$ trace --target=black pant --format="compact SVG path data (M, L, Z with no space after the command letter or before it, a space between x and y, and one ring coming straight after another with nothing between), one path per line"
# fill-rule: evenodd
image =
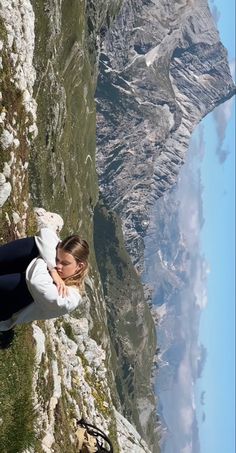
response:
M13 241L4 245L0 246L0 321L10 318L12 314L25 307L33 302L32 296L28 290L25 278L25 272L27 267L31 260L39 255L38 249L36 245L34 237L30 237Z

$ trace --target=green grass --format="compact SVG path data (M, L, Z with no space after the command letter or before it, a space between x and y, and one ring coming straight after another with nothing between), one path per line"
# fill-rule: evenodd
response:
M65 331L66 336L73 341L76 342L76 339L74 335L72 326L69 322L65 321L64 320L62 324Z
M31 390L34 365L34 356L35 350L32 338L32 330L30 326L26 326L16 329L14 338L10 347L6 349L0 349L0 417L2 421L0 424L0 437L1 453L19 453L28 447L34 444L35 440L34 431L34 423L36 416L33 406L32 395Z
M46 209L58 212L62 215L65 222L64 234L78 231L91 242L92 222L91 213L97 199L98 188L95 167L95 141L96 115L94 98L95 84L87 51L84 31L86 24L85 3L66 0L63 4L63 10L61 26L61 33L54 35L47 18L44 13L43 5L35 1L36 23L36 33L41 39L36 41L35 63L37 70L37 81L35 87L38 105L38 114L39 134L35 141L30 166L31 185L34 201L37 205L43 205ZM52 47L58 50L51 56Z

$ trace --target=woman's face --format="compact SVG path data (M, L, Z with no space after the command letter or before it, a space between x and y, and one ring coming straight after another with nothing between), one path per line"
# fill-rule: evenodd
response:
M83 268L83 263L77 263L74 257L70 253L66 252L58 247L56 253L56 268L58 273L62 279L73 276L73 275Z

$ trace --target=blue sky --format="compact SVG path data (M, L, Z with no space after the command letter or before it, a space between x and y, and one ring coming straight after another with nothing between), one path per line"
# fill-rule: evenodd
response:
M200 335L199 339L207 347L208 355L200 385L199 391L206 390L204 411L206 415L205 423L199 423L201 444L201 453L235 453L235 437L234 433L235 417L235 279L235 155L235 100L224 104L219 109L218 114L212 113L203 121L205 147L206 151L202 165L203 199L203 213L205 221L201 236L202 250L208 262L211 271L208 277L208 304L201 316ZM224 0L217 0L210 3L215 16L222 41L228 51L230 65L235 59L235 5L233 0L227 1L227 8ZM227 156L224 162L220 164L216 151L219 146L226 152ZM219 124L224 124L224 131L219 132Z

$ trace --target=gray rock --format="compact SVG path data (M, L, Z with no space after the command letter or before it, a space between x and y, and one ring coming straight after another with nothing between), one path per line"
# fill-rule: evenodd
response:
M1 145L4 150L9 148L12 144L13 146L14 139L14 135L6 129L4 129L1 135L0 139L0 143Z
M63 226L64 222L62 218L59 214L51 212L46 211L45 209L40 207L41 208L34 208L34 211L36 218L38 229L45 227L49 227L50 228L58 234L59 234Z
M7 200L11 193L12 187L11 189L11 184L8 182L4 182L2 185L0 182L0 207L2 207Z

